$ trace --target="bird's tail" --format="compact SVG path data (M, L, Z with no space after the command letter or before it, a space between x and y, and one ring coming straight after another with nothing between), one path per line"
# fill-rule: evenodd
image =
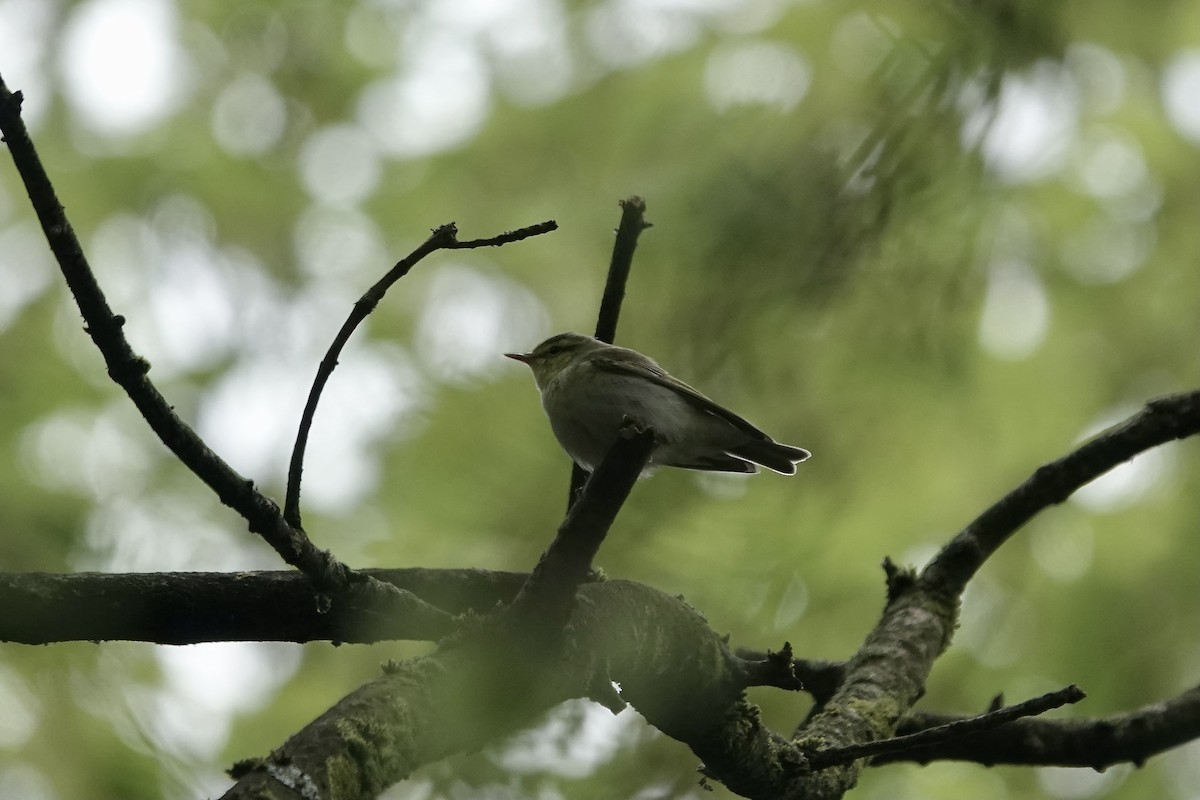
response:
M791 475L797 473L796 464L808 459L812 454L805 449L776 442L769 439L759 440L755 439L728 450L729 454L757 464L782 474Z

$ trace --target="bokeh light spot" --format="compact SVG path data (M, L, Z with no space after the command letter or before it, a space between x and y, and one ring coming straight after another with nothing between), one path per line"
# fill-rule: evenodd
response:
M467 267L450 265L439 269L431 287L418 328L417 340L420 356L442 380L458 382L496 371L508 364L500 355L505 351L527 351L544 330L546 315L538 300L524 287L501 277L489 275Z
M300 156L300 171L304 186L312 197L330 204L350 204L365 199L378 185L381 171L377 151L370 137L357 125L334 125L317 131L303 145Z
M733 107L752 105L766 106L779 111L789 111L803 100L811 81L811 69L806 61L795 49L782 44L764 41L741 44L716 50L710 57L705 72L705 89L710 102L718 111L725 111Z
M400 157L418 157L451 149L470 139L483 123L489 108L490 92L488 70L473 47L453 35L433 36L413 51L410 65L395 76L377 81L367 86L359 96L358 119L373 136L381 151Z
M267 152L278 143L285 129L287 119L286 102L269 80L260 75L249 73L238 77L219 93L213 107L211 125L214 138L223 150L233 156L258 156Z
M1175 55L1167 64L1163 72L1161 89L1163 101L1168 118L1179 134L1196 143L1200 143L1200 55L1200 49L1191 49Z
M981 110L969 118L964 128L964 140L971 141L983 129L981 148L987 163L998 176L1005 180L1016 183L1043 178L1060 168L1067 155L1077 127L1078 107L1078 91L1068 73L1048 62L1042 62L1026 75L1012 75L1005 77L995 109Z
M1050 305L1041 282L1036 273L1024 262L1012 259L994 262L989 269L986 297L979 327L979 340L984 349L993 356L1005 360L1021 360L1029 357L1039 348L1046 334L1050 317Z
M175 6L166 0L87 0L73 9L65 28L60 61L66 97L85 125L98 133L117 136L137 134L154 125L181 104L186 93L186 71L183 55L175 36L177 23Z

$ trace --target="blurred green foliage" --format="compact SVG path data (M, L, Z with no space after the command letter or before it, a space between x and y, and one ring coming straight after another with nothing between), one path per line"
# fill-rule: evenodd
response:
M815 452L794 480L767 473L748 480L667 471L637 485L598 561L607 572L682 594L737 645L777 648L787 639L803 657L845 658L875 621L883 598L882 557L919 565L951 534L1042 463L1154 395L1196 387L1200 317L1196 87L1200 86L1200 6L1194 3L871 2L329 3L2 0L0 74L24 94L31 131L99 276L168 397L241 470L278 494L300 402L322 351L356 296L437 225L456 220L465 239L556 218L559 232L496 250L436 254L395 287L344 356L318 418L306 479L306 526L319 543L355 565L529 569L559 523L569 474L523 369L498 357L562 329L591 331L621 197L644 195L653 227L641 239L618 336L784 440ZM47 255L12 167L0 167L0 487L0 564L7 570L274 569L279 561L168 456L109 384ZM969 590L957 642L935 670L924 705L937 710L980 710L998 691L1015 701L1074 681L1090 698L1064 714L1109 714L1171 696L1200 677L1196 443L1158 452L1035 521L996 556ZM428 645L163 648L81 644L0 650L0 797L189 797L222 792L228 763L265 752L393 658L424 651ZM693 755L637 721L582 704L558 710L535 732L429 768L388 797L700 797ZM861 797L1192 797L1200 780L1192 747L1154 759L1145 769L1094 773L943 764L873 769L855 792ZM786 732L805 714L804 698L758 690L767 721ZM98 23L145 27L167 54L127 49Z

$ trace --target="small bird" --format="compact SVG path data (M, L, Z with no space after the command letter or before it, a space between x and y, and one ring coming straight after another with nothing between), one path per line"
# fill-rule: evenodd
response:
M756 474L759 464L781 474L795 475L796 464L811 457L807 450L777 442L762 431L663 370L656 362L634 350L608 344L589 336L568 332L550 337L528 353L507 353L503 355L530 366L555 437L570 457L585 470L593 471L615 441L624 419L654 432L655 444L648 466L665 465L697 470Z

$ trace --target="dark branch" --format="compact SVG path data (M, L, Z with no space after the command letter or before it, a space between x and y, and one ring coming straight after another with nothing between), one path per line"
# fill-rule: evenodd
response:
M288 563L302 571L319 593L318 609L327 609L332 596L350 589L353 582L366 584L354 588L397 596L401 591L369 579L355 578L351 570L327 551L317 549L300 528L287 523L277 505L223 460L177 414L148 377L150 364L133 350L123 333L124 317L114 314L85 256L21 118L21 96L11 94L0 77L0 127L49 244L86 323L86 329L105 360L110 377L121 386L157 436L182 463L212 489L219 499L246 519L249 529L263 537ZM423 604L416 597L394 598L414 610ZM441 612L427 607L421 612L435 618Z
M485 247L498 246L519 241L535 236L542 235L557 230L557 223L553 219L544 222L507 232L494 237L456 242L446 247L445 249L471 249Z
M133 350L123 333L124 318L113 313L87 261L21 119L19 97L11 94L0 78L0 126L50 246L85 321L87 331L105 359L109 375L124 390L155 433L175 456L217 494L221 502L235 510L290 564L304 572L321 591L345 588L350 570L326 552L316 548L302 532L285 523L276 504L255 489L253 483L237 473L208 447L195 431L179 417L147 376L151 365Z
M845 663L825 660L799 659L794 663L794 671L803 685L804 690L810 694L818 704L824 704L834 695L844 679L845 673Z
M528 576L521 573L410 568L365 570L360 573L405 591L392 593L361 591L359 583L326 613L318 613L316 596L310 582L299 572L74 574L0 573L0 641L31 644L71 641L143 641L164 644L188 644L217 641L306 641L371 642L386 640L436 640L458 628L453 616L469 613L485 614L512 600Z
M832 766L850 763L860 758L902 753L924 747L935 747L939 744L972 736L1000 727L1023 717L1035 716L1063 705L1079 702L1086 696L1078 687L1072 685L1065 688L1033 699L975 716L957 720L918 732L877 741L818 751L809 755L809 761L814 769L823 769Z
M883 616L854 657L848 661L836 694L797 729L794 740L807 753L889 739L922 693L935 660L948 647L956 624L960 595L968 580L1009 535L1041 509L1065 499L1071 492L1118 464L1151 447L1200 432L1200 390L1149 402L1143 412L1087 443L1060 460L1039 469L1028 481L977 519L949 543L920 576L891 566L888 573L888 600ZM792 797L839 797L857 782L864 760L821 770L788 786ZM774 779L764 779L762 785L771 786Z
M490 246L499 246L556 230L558 225L551 220L489 238L460 242L457 238L457 229L454 223L449 223L434 230L429 238L407 256L398 262L357 301L321 361L303 411L290 461L283 517L296 529L302 528L301 514L299 506L303 464L307 441L322 391L338 363L338 357L354 331L375 308L392 285L407 274L418 263L433 252L444 249L469 249Z
M1153 447L1200 433L1200 390L1152 400L1137 414L1094 438L1063 458L1039 467L1026 481L987 510L950 541L926 568L920 578L925 585L952 595L958 595L989 556L1017 530L1041 510L1064 501L1076 490L1118 465Z
M1140 767L1149 757L1200 738L1200 686L1196 686L1165 702L1151 704L1127 713L1088 719L1022 719L968 738L946 740L933 745L880 756L872 762L876 765L898 761L925 763L937 760L963 760L982 764L1047 765L1103 769L1118 763L1131 763ZM954 722L962 717L914 711L897 731L907 733Z
M819 703L823 703L833 696L844 677L845 662L791 658L790 665L785 671L782 661L783 656L792 657L791 644L786 642L784 648L779 654L771 651L765 652L743 648L736 650L738 657L749 665L756 665L751 669L764 671L760 676L761 682L748 683L747 685L766 685L789 689L798 688L808 693ZM799 688L787 684L793 679L800 683Z
M795 670L796 664L790 642L785 642L783 647L779 652L753 653L741 650L736 651L738 661L744 674L744 685L748 687L755 686L769 686L793 691L805 689Z
M622 216L617 230L595 331L595 337L610 344L615 342L616 329L634 254L641 232L652 225L644 220L645 206L644 198L633 196L620 202L622 209ZM569 493L568 508L573 504L587 477L586 471L576 463L572 469Z
M570 616L578 586L585 580L595 556L617 514L646 464L653 445L653 431L636 430L624 425L616 441L584 485L578 501L571 507L554 540L542 556L513 604L513 611L546 632L557 633Z
M388 665L385 674L355 690L265 758L244 763L237 772L238 784L225 797L255 798L279 792L278 775L308 776L315 796L332 796L335 784L346 797L374 797L421 766L459 752L476 750L499 736L532 722L543 711L569 698L591 696L605 690L611 703L630 702L657 728L689 744L709 764L787 762L793 748L762 725L755 709L741 699L740 670L724 642L697 612L681 600L641 584L616 580L586 584L564 630L565 646L549 665L546 650L528 646L510 635L503 617L492 617L443 642L433 654ZM621 683L621 698L612 697L612 681Z
M644 220L646 206L643 198L634 196L620 202L622 215L616 234L609 270L598 316L595 337L610 344L615 342L616 329L635 250L641 233L652 225Z

